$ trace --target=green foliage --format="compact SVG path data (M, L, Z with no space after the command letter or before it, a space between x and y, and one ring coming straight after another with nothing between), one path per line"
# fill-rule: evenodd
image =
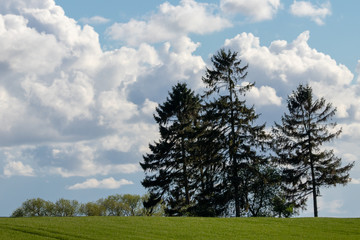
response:
M89 202L85 204L81 204L80 209L80 211L79 211L81 215L90 216L105 216L106 214L106 209L101 205L97 203L91 202Z
M80 205L79 205L78 201L74 200L68 200L61 198L55 204L55 214L56 216L65 217L71 217L76 216L79 212Z
M294 208L294 204L292 203L287 202L285 197L275 196L272 200L273 210L280 219L282 216L287 218L290 217L296 213Z
M54 204L48 201L46 201L40 198L29 199L24 202L23 202L22 206L14 211L11 216L14 217L31 217L50 216L54 216Z
M127 194L122 195L116 194L118 195L111 195L104 199L98 199L97 203L99 207L98 208L100 211L101 209L105 212L100 215L97 216L100 216L104 215L111 216L137 216L142 214L142 203L141 198L139 195L135 195Z
M90 202L82 204L75 200L67 200L62 198L53 203L39 198L26 200L22 205L12 213L11 217L27 217L52 216L62 217L85 216L148 216L152 215L163 216L163 209L161 204L159 204L154 208L152 212L148 212L148 210L143 207L143 201L148 200L148 195L143 196L127 194L122 195L116 194L118 195L111 195L106 198L102 198L95 202Z
M155 217L93 217L59 218L55 217L53 218L0 218L0 239L7 239L18 240L22 239L31 240L59 239L68 240L101 240L124 239L197 239L201 240L216 239L222 239L226 240L231 239L300 239L337 239L341 240L354 239L360 239L360 219L312 218L295 218L289 219L267 218L177 218Z

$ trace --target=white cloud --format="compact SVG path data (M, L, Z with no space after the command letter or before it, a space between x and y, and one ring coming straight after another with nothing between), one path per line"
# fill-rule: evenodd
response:
M297 1L295 0L291 6L290 8L290 12L295 16L300 17L308 17L317 24L319 25L323 25L324 24L324 20L327 16L331 15L331 6L330 2L325 3L320 6L314 6L311 2L307 1Z
M10 15L0 15L0 32L1 36L0 53L0 62L6 62L9 66L10 70L21 73L35 72L39 74L44 74L52 72L57 67L61 64L62 59L67 55L67 49L62 45L58 43L53 35L42 34L33 29L28 27L28 20L22 16Z
M260 21L269 20L273 18L276 14L278 10L281 6L280 0L254 0L250 1L244 0L221 0L220 6L222 10L226 13L230 13L232 14L239 13L248 17L252 21L256 22Z
M138 163L148 148L148 143L158 138L158 130L151 117L158 101L163 101L172 85L179 81L188 81L191 87L199 86L205 65L203 59L193 54L200 45L189 38L181 35L157 48L145 43L134 48L126 46L109 51L103 51L100 46L98 35L90 25L82 27L64 13L63 9L50 0L40 1L3 1L0 5L0 67L3 73L0 85L0 109L3 114L0 117L0 155L9 148L14 152L18 153L25 170L29 166L43 175L59 175L63 177L85 177L114 174L131 174L141 171ZM173 6L168 3L161 5L160 10L149 19L149 25L154 19L179 17L171 23L174 27L178 20L184 20L187 11L197 17L204 18L215 24L201 30L203 23L194 20L199 26L188 21L181 34L192 32L204 33L213 31L226 22L212 12L212 6L184 0L179 6ZM167 26L175 34L179 33ZM5 167L6 162L0 167Z
M134 183L125 179L115 180L114 178L110 177L111 178L107 178L100 181L94 178L88 179L84 182L82 183L78 183L67 188L70 190L89 189L117 189L125 185L130 185Z
M354 123L339 124L339 128L340 126L342 130L342 137L352 137L350 138L360 140L360 122L352 122Z
M141 44L137 49L133 48L125 47L111 51L103 52L101 59L101 63L99 63L99 70L97 73L96 78L102 81L95 81L95 86L99 91L114 90L120 86L124 87L137 81L139 76L150 72L154 68L158 66L163 64L163 62L155 48L147 44Z
M141 110L144 114L151 116L155 113L155 110L157 106L158 108L158 103L148 100L150 99L145 99L145 101Z
M261 86L260 88L254 87L249 91L246 96L250 103L254 103L256 106L275 105L280 106L281 104L282 98L276 95L276 91L274 88L267 86Z
M19 119L24 113L25 109L24 105L21 101L14 97L10 96L8 92L1 85L0 88L0 113L1 111L0 118L0 131L6 131L8 132L15 126Z
M357 178L352 178L350 183L353 184L360 184L360 178L356 179Z
M120 137L117 135L111 135L113 136L108 136L106 137L101 140L103 148L106 150L114 150L124 152L129 152L131 148L135 142L133 141L136 139L130 139L128 136Z
M154 43L172 40L190 33L205 34L221 30L232 25L230 22L220 16L213 13L214 6L204 3L198 3L193 0L181 0L180 5L174 6L167 2L161 4L157 13L151 15L147 21L141 21L133 19L127 23L116 23L109 28L107 32L110 37L114 39L123 41L131 45L138 45L144 42L150 43Z
M55 79L50 86L31 78L26 79L22 84L23 87L29 98L34 97L38 98L43 106L49 107L66 118L67 120L71 121L75 118L91 118L90 108L93 104L94 91L92 81L84 74L80 72L76 72L70 77L63 73L62 73L60 78Z
M99 24L104 24L109 22L110 20L106 18L99 16L94 16L90 18L81 18L79 21L83 23L91 25L94 24L94 25Z
M99 119L99 124L107 126L113 128L117 128L121 127L124 123L124 121L129 120L137 115L138 115L138 109L137 105L128 101L125 94L113 91L109 91L105 92L102 92L99 97L98 101L98 105L100 114Z
M309 32L307 31L302 33L291 43L282 40L278 40L271 43L269 47L261 46L260 39L249 33L242 33L233 38L225 41L225 46L233 49L239 52L240 58L249 64L249 74L247 78L249 82L256 81L257 87L268 86L276 90L276 95L280 97L285 97L291 93L299 83L310 83L312 86L316 95L320 97L324 97L338 108L338 117L347 117L353 106L360 107L360 103L357 99L357 87L351 85L354 75L343 65L339 64L333 59L329 55L319 52L308 45ZM342 97L338 97L340 93Z
M138 163L119 163L120 159L107 159L104 155L104 151L113 149L109 146L103 147L104 142L99 143L95 142L57 145L52 151L53 159L51 163L47 162L45 167L42 167L43 171L62 176L63 177L69 177L78 176L85 177L98 175L119 174L128 174L140 171L140 167ZM115 149L119 151L123 149ZM111 146L116 147L118 146Z
M8 177L15 176L35 176L34 169L29 165L24 165L22 162L18 161L9 161L5 166L3 172L4 176Z
M343 65L338 63L331 57L310 47L308 43L310 35L308 30L298 36L294 41L290 42L279 40L274 41L268 46L261 45L259 38L250 33L242 33L231 39L225 40L225 46L239 52L240 59L249 64L248 73L246 81L252 82L256 82L256 89L249 93L250 99L255 105L257 111L261 113L260 120L265 121L270 125L274 121L279 122L282 115L287 111L286 106L286 101L282 101L280 106L278 104L282 99L285 100L287 97L300 83L305 84L309 83L312 86L315 97L319 98L323 97L337 109L336 116L331 120L338 123L338 129L342 128L342 133L339 139L336 139L334 144L330 143L329 147L335 151L336 155L342 158L344 164L358 161L359 151L357 146L360 136L360 87L359 83L354 83L354 76L348 68ZM269 105L260 105L265 102L272 103L263 99L269 98L265 90L260 91L262 87L268 87L274 90L272 96L278 96L278 100ZM325 211L335 213L341 206L340 202L335 202L328 203L333 206ZM350 177L359 178L360 174L360 169L357 163L352 170Z

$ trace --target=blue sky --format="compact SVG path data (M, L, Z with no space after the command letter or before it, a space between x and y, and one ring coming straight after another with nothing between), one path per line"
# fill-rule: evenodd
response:
M61 198L76 199L82 202L94 201L111 194L122 193L142 194L146 192L141 186L140 182L144 176L138 164L147 150L147 145L158 138L157 128L151 116L157 104L164 101L171 86L180 81L185 81L194 89L200 91L202 87L201 78L212 54L224 46L239 52L240 59L249 64L248 81L256 81L256 87L247 96L248 104L255 104L256 110L262 114L260 120L270 128L274 121L278 121L286 109L286 98L299 83L310 83L317 97L324 97L338 109L335 119L343 131L340 138L324 147L334 149L336 155L342 158L344 163L355 161L355 166L351 172L352 182L347 185L323 189L319 204L319 215L331 217L359 217L360 183L359 149L360 131L360 53L359 48L360 34L358 30L360 2L353 0L344 1L242 0L123 1L67 0L0 0L0 187L0 216L7 216L27 199L37 197L53 201ZM302 212L300 216L312 216L310 198L307 211Z

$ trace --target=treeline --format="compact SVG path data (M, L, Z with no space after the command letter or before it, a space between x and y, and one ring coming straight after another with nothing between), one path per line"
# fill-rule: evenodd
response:
M117 194L118 195L111 195L105 198L98 199L96 202L80 203L76 200L59 199L54 204L53 202L44 200L40 198L29 199L22 203L22 206L17 209L12 213L11 217L63 217L86 216L160 216L164 215L162 204L158 204L151 212L147 209L143 207L143 203L148 197L148 195L141 196L137 195L125 194L121 195Z
M288 112L283 115L280 123L276 123L272 128L266 129L266 124L258 124L260 114L256 113L255 108L246 104L246 94L255 85L246 81L248 65L243 65L236 52L222 49L211 58L213 69L207 69L202 80L206 87L205 91L200 95L196 94L184 83L178 83L173 88L165 102L157 107L154 118L159 127L160 139L149 145L151 152L143 156L143 160L140 164L146 174L142 184L148 191L150 195L143 205L150 210L161 201L165 206L165 215L172 216L282 216L288 217L306 208L307 198L312 195L314 202L314 216L317 216L317 198L320 194L320 187L347 183L350 179L348 173L353 164L341 167L341 159L335 156L332 150L321 149L322 144L330 141L339 136L341 130L335 130L336 123L328 123L335 114L336 109L324 99L315 99L310 86L301 85L288 96Z

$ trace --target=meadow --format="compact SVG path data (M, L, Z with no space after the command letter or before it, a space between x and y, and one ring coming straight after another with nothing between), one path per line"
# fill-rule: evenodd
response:
M171 218L165 217L57 217L36 217L34 218L0 218L0 239L23 240L29 240L34 239L38 240L47 239L76 240L87 239L85 240L134 239L242 239L341 239L360 239L360 219L321 218L291 218L287 219L269 218L209 218L175 217Z

